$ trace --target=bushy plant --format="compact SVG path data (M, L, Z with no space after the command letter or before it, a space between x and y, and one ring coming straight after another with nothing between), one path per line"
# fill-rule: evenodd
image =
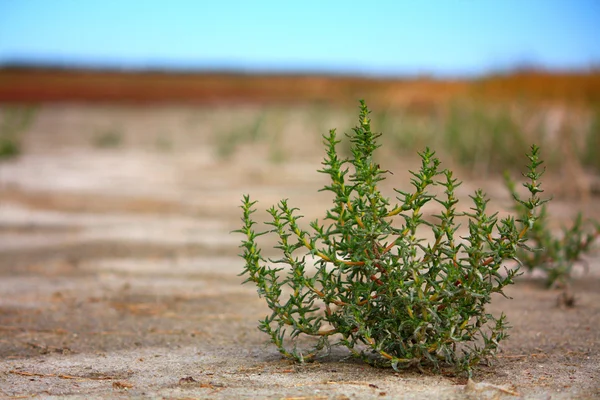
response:
M447 366L469 372L482 361L494 356L500 342L508 336L505 315L493 316L485 310L494 293L504 294L503 290L518 273L518 267L502 269L504 261L515 259L518 248L525 248L525 233L535 224L537 207L541 204L538 147L531 148L527 187L531 197L518 201L529 211L517 222L511 217L501 220L486 211L488 200L480 189L471 196L473 204L470 212L458 213L455 190L460 184L451 171L442 168L433 151L426 149L420 154L422 162L419 172L412 172L412 189L407 191L396 190L398 203L394 204L379 191L378 186L387 173L373 159L380 134L372 132L368 107L361 101L359 121L351 136L352 157L340 160L336 148L338 142L335 129L324 136L327 154L320 172L329 176L332 182L321 190L333 193L333 205L326 213L324 221L314 220L307 231L301 227L299 211L284 200L269 209L271 230L255 231L253 216L255 202L246 195L243 199L243 227L237 231L245 235L242 246L245 265L242 275L256 285L272 312L261 321L258 328L266 333L284 356L302 362L311 360L334 345L346 346L353 355L373 365L392 367L396 370L412 366L438 369ZM256 239L265 234L276 234L281 257L273 260L264 258ZM425 218L423 208L438 204L435 224ZM459 237L458 217L468 220L468 235ZM421 237L423 228L433 232L433 242L428 242ZM445 194L436 197L431 191L442 188ZM314 338L309 347L303 338Z
M554 234L549 226L548 215L546 205L542 205L538 217L525 237L533 251L518 250L517 256L529 272L535 269L543 270L546 275L546 283L548 287L563 286L569 283L574 266L583 262L582 256L590 252L595 241L600 235L600 222L591 219L585 220L580 212L572 222L570 228L564 227L561 234ZM522 219L529 210L519 201L515 183L507 172L505 174L505 183L515 201L514 210Z

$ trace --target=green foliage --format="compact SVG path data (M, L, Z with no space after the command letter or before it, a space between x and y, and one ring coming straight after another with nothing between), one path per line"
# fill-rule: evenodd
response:
M0 135L0 159L8 159L13 158L17 156L21 153L21 146L19 141L13 138L7 137Z
M402 155L411 155L418 149L425 147L425 143L435 143L441 135L439 135L441 122L436 117L429 117L413 116L406 114L392 124L388 124L392 133L390 137L392 141L395 153Z
M600 106L596 106L591 122L586 135L585 149L582 155L584 165L592 168L599 172L600 172L600 157L598 157L598 151L600 148Z
M116 128L109 128L101 131L97 133L93 139L93 143L95 147L107 149L113 148L117 148L121 146L123 142L123 135L121 131Z
M223 159L228 159L233 156L239 146L248 143L254 143L258 141L264 133L263 130L266 113L262 112L252 123L241 128L237 128L227 132L220 133L217 137L216 148L218 156Z
M449 115L445 125L443 135L445 148L460 164L471 169L475 175L486 176L492 173L497 173L520 164L520 155L527 151L526 135L522 128L506 109L491 110L480 107L463 105L461 108L454 104L450 109Z
M546 273L548 287L567 284L570 279L573 268L576 264L582 262L582 255L589 253L596 239L600 234L600 222L592 220L584 221L581 212L576 216L570 228L563 228L561 235L554 235L548 225L548 210L544 204L540 210L538 217L525 236L528 244L535 251L531 252L519 249L517 256L528 270L540 269ZM517 194L515 182L511 179L509 174L505 172L505 183L515 201L514 210L520 218L524 218L529 209L520 201Z
M21 152L21 136L23 132L27 130L34 120L35 114L35 109L31 107L13 107L9 108L5 108L0 119L0 160L12 158L18 156Z
M427 149L420 154L422 162L420 170L412 173L412 190L406 191L396 190L398 203L394 205L379 192L378 186L387 173L373 159L380 134L372 132L368 108L362 101L359 122L351 134L352 157L339 159L336 146L339 142L333 129L324 137L327 153L320 172L329 176L332 182L321 190L333 193L333 207L327 211L324 222L317 220L310 223L310 230L301 229L299 212L284 199L269 209L271 230L255 231L253 216L255 203L248 195L243 197L243 227L236 231L246 236L242 242L245 283L253 282L273 313L260 320L259 329L266 333L284 356L302 362L311 360L334 345L346 346L353 355L373 365L392 367L396 370L413 366L439 369L447 365L469 373L479 362L494 356L500 342L507 337L507 323L504 315L497 317L485 312L493 293L503 294L504 287L512 283L520 268L501 270L504 261L515 259L518 248L525 247L525 233L535 224L537 207L545 201L539 199L538 147L532 147L526 186L531 194L528 200L518 200L528 211L520 221L509 218L501 220L486 211L488 201L481 190L473 194L471 212L458 213L455 189L461 184L449 170L442 170L434 152ZM281 258L273 259L264 258L256 239L265 234L276 235ZM436 223L428 222L424 217L423 208L437 205ZM468 235L462 238L458 236L458 217L468 220ZM429 243L420 236L424 228L432 231L434 239ZM441 188L444 194L437 197L431 192Z
M173 150L174 146L174 142L172 138L167 134L166 133L164 134L158 135L155 140L155 146L157 150L164 152L168 152Z

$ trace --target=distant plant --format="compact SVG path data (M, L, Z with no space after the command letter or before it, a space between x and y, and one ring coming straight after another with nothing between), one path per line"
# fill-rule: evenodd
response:
M27 130L34 120L36 110L32 107L8 107L3 110L0 120L0 160L12 158L18 156L22 150L21 135Z
M167 152L173 150L174 145L173 141L169 136L165 134L160 134L162 135L157 136L155 140L155 148L163 152Z
M520 154L527 152L526 136L521 127L507 109L493 110L475 105L453 104L450 108L443 132L444 146L452 157L462 165L469 168L474 175L485 177L492 173L500 173L506 169L514 169L520 163Z
M403 155L414 154L415 149L421 148L425 147L425 143L435 143L439 136L441 122L434 116L413 116L405 113L399 121L391 121L398 123L392 125L392 133L391 137L394 150L397 154Z
M258 141L261 137L263 133L263 127L266 116L266 112L263 112L248 126L241 128L237 128L230 131L222 133L217 136L216 147L218 156L223 159L227 159L232 156L240 145L247 143L253 143Z
M596 106L585 140L585 149L582 155L584 165L594 169L598 172L600 172L600 157L598 157L598 149L600 149L600 106Z
M269 161L275 164L280 164L287 160L286 159L287 155L283 147L282 143L282 139L279 133L276 133L274 137L270 140L269 147L269 152L268 157Z
M528 245L534 251L525 251L520 248L516 255L529 272L537 269L545 272L548 287L553 287L559 285L565 285L569 283L574 266L583 262L582 256L590 252L595 241L600 235L600 222L591 219L584 221L582 214L578 213L572 223L570 228L563 228L562 233L557 235L552 232L548 225L548 214L547 209L544 204L540 210L538 217L525 236ZM521 219L528 213L528 209L519 199L514 182L508 173L505 173L505 183L515 201L514 210Z
M372 132L368 108L362 101L359 122L351 134L352 157L338 159L336 131L332 130L324 136L327 155L319 172L329 175L331 182L321 190L334 193L333 207L326 211L325 224L315 219L308 230L301 228L299 211L284 200L269 209L271 230L255 231L253 216L255 202L247 195L243 197L243 227L235 232L246 235L242 242L245 283L253 281L272 312L260 322L259 329L266 333L284 356L300 362L310 361L333 345L346 346L354 356L376 366L390 366L396 370L413 366L419 368L430 367L437 371L446 366L470 373L482 361L491 358L507 335L508 326L504 314L497 318L485 310L493 293L503 294L504 287L512 283L519 270L518 265L501 273L503 263L516 257L519 248L526 249L526 235L529 228L535 225L537 208L546 201L540 199L539 149L533 145L529 156L528 182L524 184L531 194L527 200L517 200L529 211L518 221L511 217L501 220L485 211L488 201L480 189L473 194L471 212L458 213L455 189L461 184L448 169L442 170L434 152L428 149L420 153L421 169L413 174L411 191L396 190L399 203L394 205L379 192L378 186L387 173L373 159L381 134ZM279 238L275 248L282 252L281 258L267 260L262 255L257 239L264 234L272 234ZM439 205L435 224L424 219L423 208ZM468 220L469 234L463 238L457 235L459 217ZM420 237L423 229L430 229L435 239L430 244ZM443 196L431 194L434 189L443 189ZM306 347L311 337L314 345Z
M107 149L110 148L116 148L121 146L123 142L123 133L116 128L108 128L98 132L93 139L93 143L95 147Z

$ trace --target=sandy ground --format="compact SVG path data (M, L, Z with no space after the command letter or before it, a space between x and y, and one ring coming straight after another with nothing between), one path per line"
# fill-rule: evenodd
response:
M236 117L233 111L166 108L135 109L66 106L43 108L34 127L25 137L25 152L20 158L0 164L0 398L215 398L360 399L501 398L599 398L600 390L600 258L589 258L589 273L578 272L573 283L576 308L557 307L558 290L545 290L540 279L524 277L506 293L514 299L495 298L489 310L496 314L504 310L514 329L493 366L481 366L470 385L465 378L375 369L349 358L342 348L310 365L295 365L282 359L255 325L268 311L253 287L240 285L242 262L237 256L240 237L229 232L238 228L240 195L250 192L263 210L284 196L301 208L307 220L318 216L330 202L326 194L317 192L324 180L317 172L320 154L313 158L311 147L319 138L299 141L292 149L300 155L278 163L268 160L268 150L259 145L243 146L228 161L217 156L209 127L201 122L190 135L190 118L218 120ZM107 120L118 121L126 136L123 144L109 150L92 145L95 132ZM481 183L492 197L491 207L506 207L508 197L496 181L464 183L463 196ZM415 168L416 163L389 161L394 174L387 190L407 184L406 167ZM571 218L573 206L559 200L550 208L557 225ZM155 145L156 135L168 129L170 149ZM590 214L599 214L600 198L581 206Z

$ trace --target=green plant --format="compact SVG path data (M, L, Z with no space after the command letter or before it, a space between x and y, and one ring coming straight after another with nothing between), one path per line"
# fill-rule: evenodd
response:
M110 128L98 132L93 139L93 143L95 147L102 148L116 148L122 145L123 139L123 135L121 131L116 128Z
M572 223L570 228L563 228L561 235L554 235L549 227L547 207L543 204L537 219L527 233L525 238L534 252L519 250L517 256L528 270L540 269L545 272L547 279L546 283L548 287L568 284L570 279L572 270L575 265L582 262L582 255L590 252L595 241L600 235L600 222L591 219L584 221L582 214L578 213ZM519 217L523 218L528 211L526 207L519 201L515 183L507 172L505 175L505 183L515 201L514 209Z
M216 148L218 156L223 159L229 159L236 151L239 146L248 143L254 143L259 141L264 134L263 129L264 122L266 118L266 111L262 111L249 125L242 127L238 127L228 132L221 132L216 138Z
M594 111L590 125L588 128L585 140L585 149L582 155L583 163L586 167L595 169L598 172L600 172L600 159L597 154L597 152L600 147L600 105L597 105Z
M395 152L401 155L413 154L416 149L425 147L423 143L433 143L439 135L440 128L438 127L439 123L434 116L415 116L407 113L401 116L400 121L391 121L398 123L390 124L393 128L391 137L393 146Z
M174 149L174 144L173 140L168 134L164 133L157 136L155 140L155 145L156 149L161 151L164 152L168 152Z
M0 159L8 159L18 156L21 152L21 135L32 124L35 114L35 109L31 107L16 107L12 108L6 108L3 112L3 116L0 120Z
M499 173L508 168L513 169L518 165L520 160L519 155L527 151L526 136L520 124L516 122L508 110L504 109L495 110L479 106L467 104L451 104L448 117L443 132L443 144L450 154L462 165L471 169L473 174L485 177L492 173Z
M488 215L485 208L488 202L481 190L474 192L471 212L457 213L455 190L460 184L450 170L441 170L439 161L428 148L420 154L422 162L420 170L412 175L412 191L397 191L399 203L393 206L380 192L377 186L387 174L373 159L380 134L372 132L367 106L362 101L359 123L351 135L352 157L340 160L336 151L337 139L335 129L324 136L327 153L320 172L329 175L332 182L321 190L334 193L333 207L326 212L325 225L318 220L310 222L310 231L302 228L297 210L283 200L269 209L271 231L257 232L254 228L255 203L247 194L243 199L243 227L236 231L246 236L242 242L245 282L253 282L273 313L260 320L259 329L266 333L284 356L301 362L311 360L334 344L346 346L352 354L373 365L390 366L397 370L411 366L440 368L447 365L469 372L481 361L495 355L499 342L507 337L505 316L495 317L485 311L493 293L503 294L503 289L518 273L518 266L500 273L504 261L514 259L518 248L525 247L525 233L535 223L537 206L545 202L538 197L540 190L538 147L531 147L527 186L531 195L528 200L519 200L529 211L519 222L510 217L499 221L496 214ZM268 233L276 234L281 258L268 260L263 257L257 239ZM468 219L468 235L463 238L458 236L457 216ZM425 221L423 208L437 204L436 223ZM423 229L430 229L435 240L431 244L419 237ZM437 197L429 191L441 188L445 193ZM309 338L314 338L313 346L306 347Z

